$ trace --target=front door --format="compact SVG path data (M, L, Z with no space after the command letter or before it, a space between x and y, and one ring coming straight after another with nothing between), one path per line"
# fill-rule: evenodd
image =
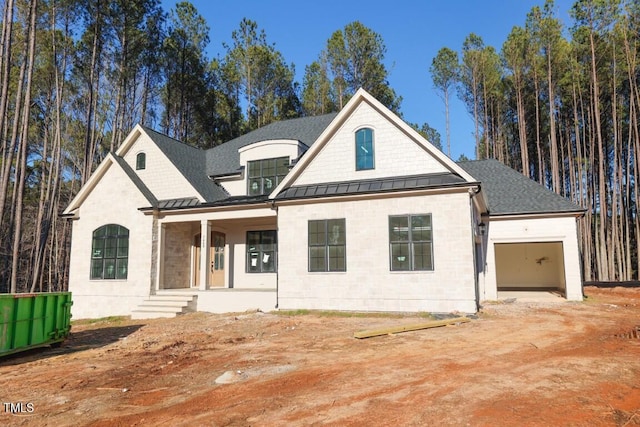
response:
M224 287L225 280L224 279L225 238L225 234L213 231L211 238L211 245L212 245L210 253L211 257L210 266L210 276L209 283L211 287Z
M226 237L224 233L212 231L210 242L210 258L208 262L209 268L209 287L224 287L225 281L224 273L225 249ZM194 280L193 282L195 287L199 287L200 283L200 268L201 246L201 234L197 234L194 239L194 258L193 262Z

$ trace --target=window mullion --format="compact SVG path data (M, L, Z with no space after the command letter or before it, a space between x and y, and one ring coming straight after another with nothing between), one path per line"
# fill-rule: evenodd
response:
M412 215L408 215L408 223L407 221L408 229L409 255L410 267L410 271L415 271L414 254L414 245L412 232L413 230Z
M325 243L325 248L324 252L325 258L325 271L330 272L330 263L329 265L330 259L329 241L328 228L328 220L324 220L323 223L324 227Z

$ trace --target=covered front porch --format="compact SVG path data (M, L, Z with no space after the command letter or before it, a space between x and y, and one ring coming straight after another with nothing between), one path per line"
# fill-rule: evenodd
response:
M251 309L272 310L276 304L277 274L277 213L265 204L232 210L212 208L195 213L180 211L164 213L157 221L157 236L155 260L157 264L155 285L148 300L184 300L188 295L194 298L184 310L218 312L243 311Z

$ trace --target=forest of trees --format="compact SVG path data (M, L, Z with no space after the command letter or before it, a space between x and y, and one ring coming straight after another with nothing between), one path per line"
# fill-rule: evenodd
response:
M435 87L442 96L447 112L449 96L456 90L475 122L476 158L495 158L586 208L585 218L579 221L580 242L585 280L638 280L639 262L637 251L640 241L640 224L637 218L640 194L636 184L640 177L638 161L640 154L640 3L636 0L577 0L569 11L572 21L566 28L558 17L553 1L549 0L527 13L524 27L515 26L499 49L484 44L480 35L468 34L459 53L444 46L434 58L430 69Z
M108 152L116 149L136 123L147 125L196 147L209 148L273 121L338 111L361 86L392 110L401 114L401 99L390 86L384 61L387 51L381 36L357 21L327 35L326 46L318 46L317 60L305 67L303 82L295 82L295 70L255 21L243 19L229 37L221 57L207 58L209 26L193 5L187 2L178 3L171 11L162 10L159 0L3 0L0 30L0 292L50 291L67 287L70 223L59 215ZM441 49L424 75L442 96L447 113L446 152L450 153L448 108L450 97L458 95L475 120L476 158L496 158L583 206L588 211L579 224L585 279L614 280L637 279L640 226L636 218L639 197L635 184L640 174L635 161L640 154L640 57L640 6L633 0L578 0L573 7L571 27L564 28L551 1L530 10L524 27L515 27L500 50L484 44L480 36L470 33L459 52L450 48ZM426 123L412 125L436 145L441 146L440 134Z
M147 125L195 147L209 148L276 120L334 112L342 106L362 86L389 107L399 112L400 99L388 85L384 58L386 50L380 35L356 21L328 35L326 46L318 46L318 60L306 67L303 86L294 80L295 71L255 21L243 19L232 33L221 57L207 58L209 26L190 2L178 2L172 10L163 10L159 0L3 0L0 39L0 224L0 292L48 291L65 289L68 279L70 222L59 215L109 151L115 151L135 124ZM418 128L438 138L437 132L425 123Z

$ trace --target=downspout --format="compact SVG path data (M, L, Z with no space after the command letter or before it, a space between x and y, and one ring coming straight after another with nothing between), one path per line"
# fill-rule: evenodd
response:
M478 231L478 224L476 224L474 213L473 199L478 195L480 191L480 187L478 186L469 190L470 197L469 202L471 222L472 230L473 230L472 237L472 247L474 266L474 284L475 298L476 312L480 310L480 298L479 283L478 256L476 248L476 234ZM483 244L482 240L484 236L480 235L481 241L481 249Z
M276 252L276 303L274 308L277 309L279 308L279 249ZM276 215L276 237L279 241L279 225L278 208L275 204L275 200L270 200L270 208L275 211Z

